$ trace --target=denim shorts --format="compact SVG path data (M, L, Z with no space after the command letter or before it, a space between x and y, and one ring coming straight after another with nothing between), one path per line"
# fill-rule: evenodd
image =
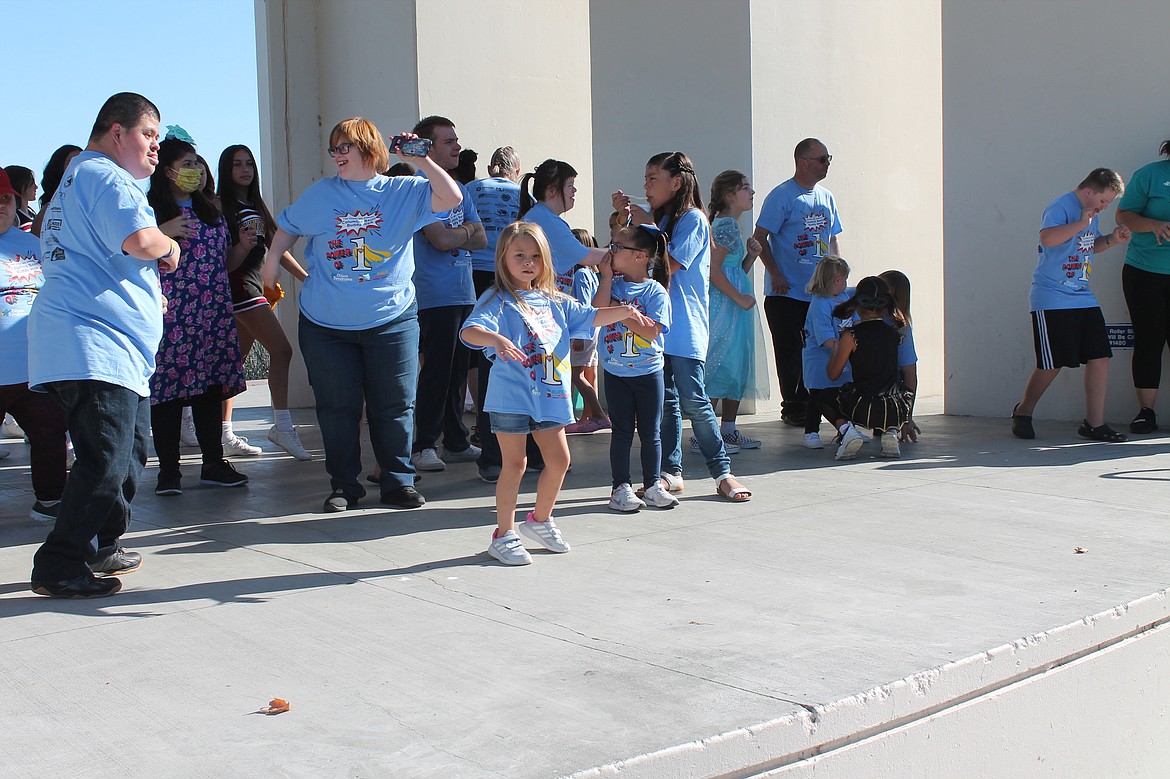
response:
M489 413L492 432L496 434L527 434L538 431L563 427L564 423L553 421L537 421L525 414L498 412L493 411Z

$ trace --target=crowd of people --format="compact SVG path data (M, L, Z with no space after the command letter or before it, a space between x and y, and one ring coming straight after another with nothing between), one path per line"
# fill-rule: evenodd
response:
M565 216L575 206L577 170L552 158L525 173L515 148L497 148L481 180L450 119L432 115L390 140L366 118L348 118L331 129L327 150L336 168L274 216L261 196L255 156L243 145L221 153L215 177L190 134L175 124L161 134L158 108L140 94L120 93L103 104L85 149L65 145L52 154L41 181L40 210L32 170L11 165L0 176L0 265L6 274L1 321L0 401L30 441L35 518L54 525L34 558L31 589L54 598L112 595L142 558L121 545L152 439L158 460L157 495L182 495L181 445L199 446L201 485L240 487L249 481L229 459L262 451L233 431L231 399L245 388L242 362L257 340L270 353L271 442L300 460L309 460L288 411L289 343L275 314L282 268L300 283L298 331L330 477L324 512L345 512L365 497L360 439L365 419L377 467L364 481L377 485L380 503L403 509L420 508L419 473L473 461L482 480L494 484L497 522L487 553L508 566L532 562L521 537L558 554L570 549L552 515L571 458L567 435L610 429L610 509L672 508L683 490L683 417L692 423L688 448L703 459L720 497L745 502L753 492L732 474L731 455L762 444L736 427L741 402L765 399L771 382L752 276L757 259L764 268L763 310L772 341L784 423L804 429L804 447L823 450L822 418L832 424L836 460L850 460L875 437L882 457L899 457L902 443L918 440L913 408L917 380L908 277L894 269L849 285L850 266L841 256L842 223L832 193L821 185L833 159L824 143L809 137L794 147L794 175L766 195L753 233L745 238L738 221L754 207L754 189L742 171L724 170L710 184L707 209L692 160L680 151L657 153L645 165L644 198L615 191L608 242L571 227ZM1032 302L1037 368L1012 416L1012 433L1031 438L1031 411L1060 368L1086 365L1086 417L1078 433L1095 441L1125 440L1103 420L1108 339L1088 283L1094 253L1131 239L1124 286L1135 327L1134 379L1141 408L1130 429L1137 434L1157 429L1153 409L1170 312L1170 193L1163 187L1168 161L1141 169L1121 201L1117 229L1102 237L1096 215L1125 189L1116 173L1099 168L1044 213ZM519 523L515 516L522 475L539 470L534 509ZM634 435L639 439L640 481L630 472ZM478 415L470 428L462 421L469 393ZM77 457L66 479L69 442Z

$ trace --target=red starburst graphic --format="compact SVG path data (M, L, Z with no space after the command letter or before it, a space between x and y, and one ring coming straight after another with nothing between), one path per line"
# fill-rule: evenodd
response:
M343 213L336 218L337 231L339 235L344 234L353 236L369 230L380 228L383 220L380 212L364 212L356 211L352 213Z

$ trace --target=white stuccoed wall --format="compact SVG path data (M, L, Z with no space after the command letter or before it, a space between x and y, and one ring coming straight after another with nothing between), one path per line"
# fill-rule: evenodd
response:
M937 0L899 0L876 3L805 3L753 0L750 5L751 41L750 81L752 93L751 149L758 208L769 190L794 174L793 148L804 137L819 137L835 157L824 185L834 194L843 225L840 250L851 267L850 282L891 269L902 270L911 280L915 343L919 357L919 395L938 395L943 389L942 137L940 8Z
M1127 180L1139 166L1155 160L1158 144L1170 135L1170 84L1165 77L1166 30L1170 27L1170 3L1153 0L986 3L946 0L942 3L945 214L946 412L1007 417L1035 363L1029 315L1028 296L1042 211L1054 198L1072 189L1093 167L1113 167ZM1116 247L1096 259L1091 284L1109 324L1130 321L1119 283L1125 250ZM1037 418L1078 419L1084 416L1082 370L1064 372L1047 392L1036 412ZM1107 418L1116 425L1127 423L1137 410L1130 373L1130 350L1116 350L1110 373ZM1113 229L1115 209L1101 214L1102 230Z

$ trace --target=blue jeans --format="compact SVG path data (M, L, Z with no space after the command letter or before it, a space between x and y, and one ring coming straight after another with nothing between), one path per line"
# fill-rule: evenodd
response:
M410 460L418 369L419 332L416 307L412 306L397 320L366 330L345 330L323 327L301 315L299 321L299 342L315 397L317 416L326 455L326 469L331 477L331 489L342 491L349 499L359 499L367 493L358 478L361 472L360 423L364 403L375 457L382 469L380 488L383 494L404 486L414 486L415 471Z
M66 482L54 528L34 556L31 580L37 581L64 581L88 573L87 562L114 553L131 520L131 507L147 458L147 439L150 433L150 407L148 399L127 388L99 381L82 380L57 382L47 385L48 393L63 409L74 446L76 461Z
M631 482L630 455L636 426L640 441L640 457L643 486L649 487L658 481L662 449L660 431L664 400L663 374L659 371L648 375L624 377L605 371L605 387L611 426L610 458L613 487Z
M712 478L718 479L730 472L730 459L726 453L718 423L705 390L704 364L702 360L666 355L663 374L665 399L661 430L663 452L662 471L682 475L682 446L681 427L683 414L691 421L693 432Z

